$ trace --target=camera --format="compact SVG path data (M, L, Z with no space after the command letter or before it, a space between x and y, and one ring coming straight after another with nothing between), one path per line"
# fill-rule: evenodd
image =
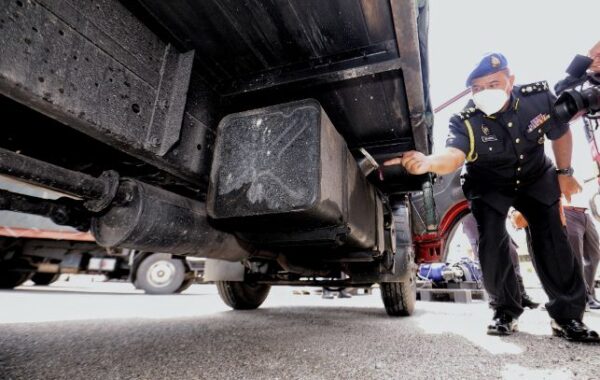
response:
M567 122L580 116L586 115L590 116L600 111L600 74L596 73L592 74L585 73L593 60L584 56L578 55L573 60L566 71L569 75L555 86L555 91L559 96L554 105L555 116L559 122Z
M578 90L573 88L565 90L558 98L554 105L555 115L560 122L567 122L573 119L586 114L591 115L600 111L600 76L596 75L589 75L586 81L590 86L582 90Z

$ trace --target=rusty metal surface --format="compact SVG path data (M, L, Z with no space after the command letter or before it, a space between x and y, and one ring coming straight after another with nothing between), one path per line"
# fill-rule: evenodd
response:
M275 85L280 76L289 73L297 73L305 69L318 70L344 61L355 60L354 66L360 66L361 62L355 58L367 58L377 55L384 59L397 56L389 11L389 5L386 0L310 0L299 2L275 0L256 0L244 2L233 0L180 1L140 0L139 2L157 22L164 26L175 38L180 45L197 51L197 59L203 71L202 75L221 93L228 93L235 89L241 89L245 82L249 90L253 81L273 76Z
M234 0L177 1L139 0L134 1L102 0L80 2L73 0L0 0L0 93L5 95L201 188L207 181L215 130L220 118L226 114L312 97L318 100L352 149L364 147L377 159L379 146L397 153L411 149L429 150L430 122L427 116L427 89L425 70L426 30L419 24L423 15L409 0L310 0L299 2L276 0L256 0L245 2ZM386 182L412 184L405 173L386 176Z
M352 148L367 147L378 160L379 146L392 147L396 154L410 149L429 150L431 120L427 114L427 93L425 61L420 58L426 54L426 7L415 9L415 1L363 0L310 0L299 2L272 0L256 0L245 2L234 0L179 1L137 0L147 12L145 16L141 12L135 13L160 23L177 44L196 51L197 67L205 81L225 98L224 113L233 113L306 98L315 98L320 102L335 126ZM403 182L408 175L404 173L397 176L390 176L389 181Z
M426 153L430 152L429 140L427 126L424 84L422 71L421 52L419 42L418 27L416 22L406 22L409 20L417 20L418 15L417 2L414 0L390 0L398 47L403 67L403 73L406 94L415 144L415 148L419 151Z
M205 168L204 153L207 126L206 95L197 80L190 79L194 52L183 53L161 40L119 3L113 0L103 0L91 2L77 2L69 0L33 0L21 1L3 0L0 6L0 47L0 92L89 135L136 156L166 171L189 180L199 182L199 176ZM192 102L185 102L190 82L195 84Z

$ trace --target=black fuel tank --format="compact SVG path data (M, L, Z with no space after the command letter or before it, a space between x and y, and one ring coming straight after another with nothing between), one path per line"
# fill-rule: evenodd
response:
M345 143L317 101L309 99L230 115L222 120L218 128L208 196L208 214L222 226L244 233L250 240L282 245L303 245L320 244L332 239L336 244L365 249L375 248L379 243L383 220L381 203L373 186L365 179Z

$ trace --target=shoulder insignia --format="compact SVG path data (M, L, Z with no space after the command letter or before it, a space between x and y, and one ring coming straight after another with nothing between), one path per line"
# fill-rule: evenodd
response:
M462 120L466 120L470 118L476 113L477 109L473 107L465 108L465 109L456 115Z
M522 85L520 89L520 93L525 96L526 96L537 93L544 92L549 90L549 86L547 81L541 81L525 85Z

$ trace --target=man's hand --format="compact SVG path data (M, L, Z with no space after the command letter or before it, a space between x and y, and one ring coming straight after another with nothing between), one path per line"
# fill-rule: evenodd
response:
M398 164L402 165L406 169L408 173L415 175L419 175L427 173L431 171L431 163L430 158L422 153L415 151L410 151L405 153L404 153L402 157L395 158L384 162L384 166L398 165Z
M441 152L427 156L422 153L415 151L410 151L405 153L400 157L385 161L383 166L400 165L404 166L408 173L415 175L419 175L431 172L439 175L443 175L452 173L461 167L465 161L466 155L463 151L452 147L447 147Z
M594 59L593 60L592 64L590 65L589 70L594 71L592 72L600 73L600 41L598 41L590 50L588 54L590 58Z
M558 175L559 186L561 192L569 203L571 202L571 195L579 193L582 191L582 187L574 177L570 176L562 175Z
M520 229L528 227L528 223L524 216L523 217L522 213L516 210L513 210L510 214L510 219L512 226L516 229Z

